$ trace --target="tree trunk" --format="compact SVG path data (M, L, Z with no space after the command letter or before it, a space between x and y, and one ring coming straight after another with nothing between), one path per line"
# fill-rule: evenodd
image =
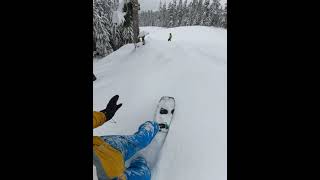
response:
M140 6L138 2L138 0L131 0L133 12L132 13L133 27L134 39L134 43L138 43L139 41L138 34L139 36L139 19L138 12L140 8Z

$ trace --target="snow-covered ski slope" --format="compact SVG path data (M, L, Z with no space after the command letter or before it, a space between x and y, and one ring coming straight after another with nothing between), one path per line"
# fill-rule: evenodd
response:
M126 45L103 59L94 62L93 70L98 79L93 84L93 110L98 111L104 108L111 97L117 94L120 96L119 102L124 104L114 117L114 121L107 123L93 131L95 135L129 135L135 132L140 124L148 120L152 120L156 106L161 96L173 96L176 100L175 116L172 122L169 133L160 155L158 163L152 171L152 180L192 180L196 179L207 180L227 180L227 31L223 29L210 27L192 26L192 27L163 28L155 27L143 27L139 29L150 33L145 37L146 45L135 49L133 44ZM172 33L172 41L168 42L169 33Z

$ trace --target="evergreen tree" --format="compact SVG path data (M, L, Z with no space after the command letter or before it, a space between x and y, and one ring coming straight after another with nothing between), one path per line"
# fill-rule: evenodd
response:
M184 26L188 25L187 24L188 18L188 14L189 10L188 12L187 0L185 0L182 8L183 9L183 13L181 25Z
M210 26L211 21L210 10L210 6L209 8L210 2L210 0L205 0L204 5L204 10L202 18L202 24L200 25L209 26Z
M167 27L168 21L167 17L169 16L167 14L166 1L163 5L162 12L162 27Z
M216 27L223 27L223 22L224 16L223 18L224 10L223 8L220 4L218 11L219 20L218 21L218 26Z
M95 44L96 55L101 56L105 56L109 54L114 51L113 50L110 41L111 34L112 20L112 16L111 12L112 4L110 0L94 0L93 3L93 40Z
M93 0L93 42L94 55L97 56L103 57L109 54L123 45L127 43L132 43L133 39L132 18L130 12L130 3L128 0L123 9L123 11L127 11L124 22L120 24L115 24L112 22L114 13L119 7L119 0ZM122 7L119 8L122 9Z
M223 26L221 27L227 28L227 3L226 1L223 14L223 18L222 22Z
M174 26L177 27L177 26L181 26L182 22L181 24L183 16L183 7L182 0L179 0L179 3L177 7L177 17L176 15L177 18Z
M213 0L212 4L210 6L210 11L211 21L210 25L213 26L218 27L220 22L219 23L221 14L220 7L221 6L219 0Z
M196 25L196 18L195 18L197 14L197 8L198 0L193 0L191 6L191 11L189 15L189 22L191 26L194 25Z
M173 6L171 2L169 2L168 7L168 22L167 27L173 27L173 13L174 9L173 11Z
M195 12L196 10L194 25L200 25L201 21L202 21L203 11L203 0L199 0L197 5L196 8Z
M153 26L166 27L189 26L195 25L220 27L227 28L227 2L223 9L219 1L220 0L212 0L214 2L210 3L211 0L193 0L191 2L179 0L179 4L175 5L176 0L170 2L167 9L166 2L162 3L160 0L159 6L159 10L155 12L151 10L140 12L139 16L140 22L140 26ZM111 45L113 47L116 42L112 42ZM117 38L117 36L111 38Z
M132 25L131 25L127 27L122 27L121 36L122 34L122 42L123 42L120 47L118 47L119 49L122 45L126 44L134 42L133 41L134 34L133 33Z
M172 5L172 13L173 19L172 17L173 22L172 27L176 27L175 26L177 19L177 0L173 0Z
M163 6L162 8L162 3L160 0L159 9L157 16L156 26L162 27L160 26L162 26L161 22L162 14L162 10Z

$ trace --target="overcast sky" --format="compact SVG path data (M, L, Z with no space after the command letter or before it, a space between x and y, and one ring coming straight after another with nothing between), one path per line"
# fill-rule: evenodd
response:
M142 11L147 10L158 10L159 6L160 0L138 0L140 4L140 7ZM220 0L220 2L223 6L226 1L227 3L227 0ZM161 0L162 2L167 1L167 3L173 0ZM188 2L192 1L193 0L188 0ZM180 0L177 0L177 4L179 1ZM184 0L183 1L184 3Z

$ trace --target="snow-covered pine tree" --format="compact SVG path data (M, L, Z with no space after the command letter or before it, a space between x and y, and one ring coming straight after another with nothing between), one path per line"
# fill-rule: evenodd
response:
M149 18L149 22L150 26L154 26L153 12L152 10L149 10L148 16Z
M139 14L139 18L140 26L151 26L152 22L152 17L151 19L152 14L150 13L153 13L149 10L145 11L143 11Z
M187 24L188 18L188 14L189 10L188 12L187 0L185 0L183 4L182 11L183 11L181 26L186 26Z
M151 15L152 21L152 26L156 26L156 12L153 12L153 10Z
M146 26L145 20L144 17L145 19L144 12L142 12L139 14L139 18L140 22L139 20L139 26Z
M168 22L167 27L173 27L174 21L174 12L173 3L171 2L169 2L168 7Z
M167 27L168 21L168 11L166 5L166 0L163 5L162 12L162 27Z
M172 27L175 27L177 19L177 0L173 0L172 2L173 16L173 23Z
M204 7L202 19L203 21L202 20L202 25L206 26L210 26L211 21L210 10L210 6L209 8L210 4L210 0L205 0L204 5Z
M152 19L152 26L158 26L159 22L158 24L159 20L159 11L152 11L151 17Z
M111 22L113 23L111 28L111 32L110 43L114 51L115 50L119 48L124 44L123 39L121 33L121 28L120 24L118 25L114 23L116 22ZM119 6L119 0L113 0L112 3L112 10L111 12L116 12ZM112 14L114 13L110 13Z
M220 5L221 7L219 0L213 0L212 4L210 6L210 11L211 21L210 25L213 26L218 27L220 22Z
M121 33L121 27L113 26L112 26L111 31L110 43L112 47L113 50L115 50L119 48L123 45L123 39Z
M227 1L225 4L223 15L223 19L222 23L223 27L227 29Z
M142 15L141 20L140 18L141 23L142 21L144 26L148 26L147 12L145 11L141 13Z
M194 25L200 25L202 18L203 12L202 8L203 10L203 0L199 0L196 8L196 13L195 18Z
M219 22L219 27L227 28L226 27L227 15L227 11L226 7L227 9L227 5L225 2L224 7L221 6L219 10L220 17Z
M220 5L219 0L213 0L213 3L209 4L211 0L193 0L188 5L188 1L186 0L182 3L182 0L180 0L175 9L174 7L174 0L166 10L166 4L161 1L159 5L159 10L154 12L153 10L144 11L139 14L140 18L140 26L155 26L166 27L189 26L194 25L211 26L222 27L226 28L227 18L227 8L225 3L225 9Z
M112 16L111 12L112 6L112 2L109 0L93 0L93 40L95 43L96 48L94 48L96 51L95 55L102 57L107 55L114 51L110 43L111 32L112 24Z
M121 33L123 41L122 45L130 43L134 42L133 41L134 34L133 33L132 25L131 25L127 27L122 27L121 29Z
M124 0L124 7L120 7L119 0L93 0L93 43L94 41L93 47L94 51L94 56L104 57L125 44L133 42L133 38L132 19L129 12L126 14L125 21L121 23L117 23L117 24L113 22L113 14L120 10L124 11L126 8L130 11L130 8L127 8L130 4L129 0Z
M145 21L146 23L145 16L145 12L143 11L139 13L139 18L140 22L139 20L139 26L146 26L146 25Z
M148 15L148 11L144 11L143 15L144 13L144 20L146 25L148 26L149 25L149 21L148 17L149 19Z
M132 4L130 0L124 0L124 5L123 3L122 11L126 13L124 17L125 20L124 21L119 27L121 30L120 29L122 39L123 41L120 47L125 44L132 43L134 40L133 22L132 9Z
M150 11L149 9L146 13L147 19L146 17L147 21L147 23L150 27L151 23Z
M155 12L151 10L143 11L139 13L139 25L142 26L161 26L161 19L162 7L157 11L155 11Z
M192 4L191 8L190 17L189 15L190 26L195 25L196 23L195 19L196 21L197 12L197 8L198 0L193 0L191 6Z
M186 24L186 26L191 26L193 22L193 17L192 19L193 15L193 2L190 2L187 8L188 13L187 11Z
M222 6L221 7L221 3L218 9L218 17L219 15L218 26L216 27L223 27L223 16L224 10Z
M160 0L159 8L158 12L156 16L157 20L156 21L156 26L161 27L162 26L161 22L162 12L162 3Z
M153 14L154 14L152 10L149 10L148 15L149 19L148 17L149 21L149 24L150 26L154 26L154 19Z
M182 22L181 24L182 20L183 14L183 7L182 0L179 0L179 2L177 6L177 10L176 14L177 12L176 19L174 27L175 25L175 27L180 26L181 26Z

